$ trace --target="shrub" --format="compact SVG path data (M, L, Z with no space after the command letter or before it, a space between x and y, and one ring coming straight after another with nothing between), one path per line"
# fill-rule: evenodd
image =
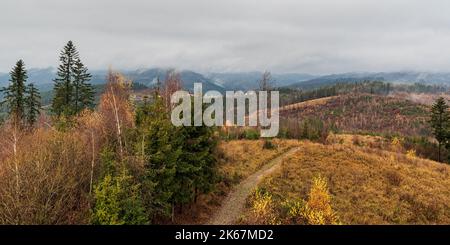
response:
M302 199L287 199L279 203L275 202L271 194L268 192L261 189L256 189L253 195L251 204L252 216L251 216L256 224L278 224L282 221L291 224L302 224L315 225L340 224L339 220L331 205L331 197L328 191L327 183L325 179L319 176L313 179L313 183L308 196L308 200L306 201ZM275 208L279 205L279 209Z
M404 137L403 147L407 149L414 149L416 152L416 156L420 156L421 158L425 158L436 161L438 160L438 148L437 143L430 141L428 138L424 137ZM441 150L441 159L445 159L449 157L450 156L447 149L443 147Z
M393 137L393 138L391 142L391 146L392 150L398 152L402 151L402 140L397 137Z
M287 199L282 204L283 210L285 210L285 214L288 219L288 224L306 224L304 217L303 219L303 214L305 207L305 201L302 199L295 200L291 200Z
M269 193L265 191L260 189L256 189L254 193L252 205L252 210L254 215L255 215L257 225L258 224L269 224L273 225L278 223L277 220L277 216L275 211L275 207L272 195Z
M339 222L336 214L333 210L331 204L331 196L330 196L325 178L318 176L313 179L313 184L311 188L308 196L308 200L302 213L302 215L306 220L308 224L318 225L331 224L339 224Z
M128 175L124 169L119 176L106 175L95 188L94 193L94 207L92 211L91 221L93 224L104 225L129 225L146 224L148 223L140 193L140 186L137 184L133 184L132 180L132 176Z
M322 225L331 224L339 224L338 218L336 214L333 210L331 204L331 197L328 191L327 183L325 179L319 176L313 179L313 184L310 190L307 201L300 200L296 201L286 202L288 207L288 217L298 224Z
M256 140L260 138L260 136L259 132L255 129L249 129L245 131L245 139L254 140Z
M265 141L264 139L263 149L275 149L276 147L276 145L270 140L266 139Z
M315 141L325 142L326 139L329 133L327 128L325 127L323 122L318 118L308 118L300 123L300 138L303 139L307 139Z
M13 131L3 127L0 131L0 162L2 166L0 173L0 224L44 224L48 225L61 224L84 224L88 222L89 211L88 204L90 161L90 151L88 141L82 137L82 133L68 132L64 133L52 130L38 129L28 134L19 134L18 141L14 143ZM6 152L14 146L17 150L17 154Z
M406 154L407 157L413 159L416 157L416 151L415 149L411 149L407 151Z

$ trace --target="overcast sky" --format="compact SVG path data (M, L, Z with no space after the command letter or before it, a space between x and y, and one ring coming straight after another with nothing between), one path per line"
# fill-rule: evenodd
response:
M29 67L42 67L57 66L59 51L68 40L73 40L77 46L84 62L90 69L105 69L109 67L127 69L151 67L170 67L205 72L269 70L275 72L298 72L319 74L358 71L450 71L450 1L445 0L248 0L46 0L0 0L0 72L9 71L14 63L21 57Z

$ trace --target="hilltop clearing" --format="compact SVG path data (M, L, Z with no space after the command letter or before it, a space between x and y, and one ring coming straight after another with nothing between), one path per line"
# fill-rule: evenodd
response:
M285 159L280 168L264 179L259 186L259 192L248 200L247 210L244 210L241 223L267 223L290 224L297 223L301 224L316 223L317 219L312 219L311 215L324 218L327 212L341 223L346 224L448 224L450 220L450 166L432 161L422 159L412 156L363 147L344 145L324 145L303 141L300 150ZM311 204L311 200L329 200L330 207L315 207ZM322 183L318 177L324 180L326 187L324 192L320 193L314 192L312 186ZM305 212L309 215L305 219ZM265 204L262 210L261 203ZM323 219L318 219L325 223Z

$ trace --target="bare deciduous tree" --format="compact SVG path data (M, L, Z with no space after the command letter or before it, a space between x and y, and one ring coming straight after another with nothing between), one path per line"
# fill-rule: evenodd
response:
M0 183L0 223L5 224L61 224L86 223L89 213L87 208L88 204L89 172L89 155L85 154L89 149L89 145L77 131L66 132L59 132L47 129L38 129L30 133L24 134L15 142L15 153L2 159ZM20 185L17 185L18 175L17 169L20 169Z
M131 88L132 82L119 73L110 71L107 77L107 82L105 91L100 100L99 110L104 120L105 126L108 130L114 129L114 132L108 132L111 136L116 135L109 138L115 138L117 141L119 154L123 157L125 144L126 142L123 141L122 128L131 128L134 124L134 113L132 103L130 100ZM110 125L111 123L115 126Z
M259 87L261 91L270 91L272 88L273 79L271 73L269 71L265 71L262 76L261 80L259 82Z
M182 89L182 82L180 74L178 73L174 70L169 70L166 75L166 78L164 82L164 87L162 92L162 96L164 100L165 105L169 110L172 108L171 101L171 95L175 92Z

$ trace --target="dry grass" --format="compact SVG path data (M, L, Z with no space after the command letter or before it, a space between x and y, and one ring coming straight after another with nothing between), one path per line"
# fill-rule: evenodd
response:
M175 223L182 224L202 224L207 222L215 212L217 212L226 196L232 189L236 185L242 180L261 169L262 166L291 148L299 145L301 143L296 140L287 140L273 139L272 142L276 147L273 149L264 149L264 140L240 140L224 141L219 144L217 156L219 161L219 171L221 179L214 192L207 195L202 195L198 198L198 202L187 209L186 212L178 216Z
M405 155L367 147L357 147L349 144L343 145L325 145L303 142L300 151L288 158L281 168L263 181L260 187L268 191L274 197L274 201L278 203L280 215L282 215L282 203L291 200L306 199L312 183L313 178L319 175L326 178L332 199L331 203L342 223L347 224L450 224L450 166L427 160L409 157Z
M270 160L291 148L300 144L298 140L285 140L275 139L271 140L275 147L274 149L264 149L264 140L235 140L223 143L219 145L219 150L221 153L219 168L221 175L226 179L233 181L234 183L238 183L243 179L254 173Z
M284 106L280 108L280 111L292 110L296 110L311 106L315 106L327 104L325 103L328 102L328 101L338 97L339 96L329 96L331 97L327 97L316 99L306 101L292 104Z
M381 148L386 149L391 143L389 140L383 137L379 136L364 135L342 134L336 134L330 133L327 138L327 142L333 144L340 144L346 146L367 146L373 148Z

